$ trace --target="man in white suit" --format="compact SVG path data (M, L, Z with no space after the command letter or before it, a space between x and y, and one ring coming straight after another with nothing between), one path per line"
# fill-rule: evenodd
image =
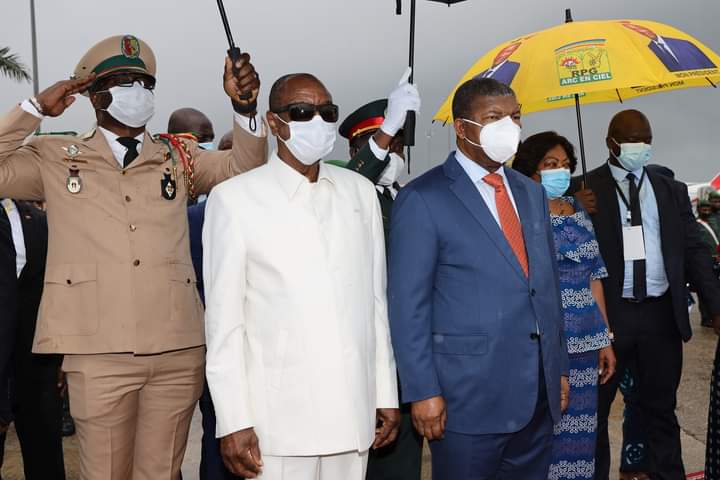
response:
M382 219L373 184L354 172L319 162L334 146L338 109L324 85L308 73L283 76L272 86L267 122L279 145L266 165L217 185L209 198L203 235L205 287L206 291L207 377L217 416L217 431L225 464L235 475L266 480L364 480L368 449L384 446L395 440L399 419L395 365L389 334L386 303L385 256Z

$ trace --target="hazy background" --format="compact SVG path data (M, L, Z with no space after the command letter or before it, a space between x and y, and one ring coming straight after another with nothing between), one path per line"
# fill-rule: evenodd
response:
M225 0L237 45L250 53L263 82L259 108L265 112L270 84L283 73L308 70L326 83L340 107L342 117L369 100L384 97L396 83L407 62L409 0L404 0L404 16L395 16L395 0ZM79 59L92 44L110 35L131 33L150 43L158 59L157 111L149 126L152 132L165 131L168 116L175 108L191 106L202 110L213 120L218 137L231 127L231 106L221 87L221 70L227 44L214 0L125 0L119 3L96 0L36 0L40 89L70 75ZM470 0L452 7L424 0L418 0L416 43L416 77L423 99L423 108L418 120L417 143L413 158L413 176L443 161L454 144L448 128L431 124L429 120L460 77L478 57L504 40L564 22L564 9L571 6L575 20L626 18L649 19L670 24L691 34L715 51L720 50L720 0L601 0ZM601 164L607 155L603 140L609 118L617 111L630 107L642 110L650 117L654 131L655 161L675 169L679 178L686 181L709 181L720 169L717 150L720 145L720 92L710 87L648 96L621 104L597 104L583 107L586 144L590 168ZM28 0L2 0L0 46L8 45L28 66L32 63ZM524 136L546 129L555 129L577 143L575 112L571 108L528 115L524 120ZM43 122L43 130L87 130L95 120L87 100L82 98L61 117ZM18 84L0 76L0 112L32 94L31 84ZM332 158L347 159L347 147L340 137Z

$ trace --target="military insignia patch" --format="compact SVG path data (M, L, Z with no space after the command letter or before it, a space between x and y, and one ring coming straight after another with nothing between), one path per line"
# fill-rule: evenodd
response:
M139 41L135 36L129 35L125 35L121 40L121 51L122 55L128 58L135 58L139 57L140 51L140 45Z
M66 186L69 193L74 194L79 193L82 189L82 181L79 175L79 170L70 168L66 183Z
M177 191L176 186L176 182L172 178L170 173L164 173L161 182L161 196L167 200L174 200L176 196Z
M606 45L606 39L592 39L584 41L576 42L561 47L555 50L557 68L559 81L561 86L575 85L585 83L610 80L613 78Z
M67 154L70 158L73 158L77 156L82 153L77 145L73 144L70 145L62 148Z

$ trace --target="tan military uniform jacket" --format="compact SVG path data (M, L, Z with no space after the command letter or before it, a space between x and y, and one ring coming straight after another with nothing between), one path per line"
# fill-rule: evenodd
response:
M172 170L167 147L146 133L140 154L126 170L120 167L102 133L98 132L85 139L69 136L45 136L33 138L26 146L22 142L39 126L39 119L17 107L0 119L0 197L46 201L49 232L47 265L44 289L35 336L34 351L40 353L68 353L80 354L122 352L145 354L165 352L204 344L203 311L197 293L189 249L186 186L182 178L183 166L178 157L177 194L171 201L161 195L162 181ZM193 142L187 142L195 163L195 185L197 193L205 193L221 181L265 163L267 158L267 139L255 137L235 124L232 151L203 151ZM67 184L71 169L76 169L82 183L80 191ZM76 145L80 151L74 157L68 154L69 145Z

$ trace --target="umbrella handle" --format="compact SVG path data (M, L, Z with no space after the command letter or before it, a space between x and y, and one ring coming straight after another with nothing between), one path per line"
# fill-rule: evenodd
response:
M239 71L236 66L236 62L240 59L241 51L238 47L234 46L227 50L227 53L232 63L232 70L233 74L237 77ZM250 91L245 93L241 93L239 97L242 100L249 100L253 94Z

